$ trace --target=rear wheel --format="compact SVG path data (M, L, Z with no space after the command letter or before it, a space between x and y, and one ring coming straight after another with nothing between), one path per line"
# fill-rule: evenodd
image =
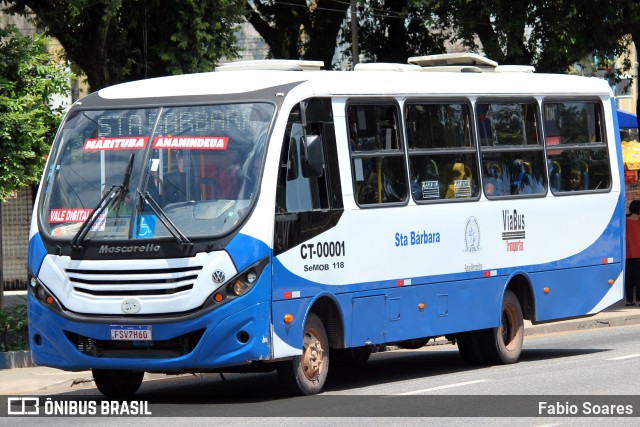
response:
M478 331L471 331L456 335L456 341L460 355L465 363L471 365L478 365L484 363L484 359L479 344L477 334Z
M145 371L110 370L94 369L92 371L95 384L99 391L107 397L128 397L134 395L140 387Z
M488 363L497 364L509 364L517 362L522 350L524 335L524 326L522 310L519 301L513 291L507 290L504 295L501 314L501 325L495 328L478 331L482 353Z
M359 367L365 365L369 358L372 352L372 347L353 347L355 348L341 349L332 349L330 353L332 367Z
M328 373L329 365L329 348L328 341L325 329L319 317L313 313L309 313L306 321L303 334L302 355L294 357L291 361L286 361L278 368L278 372L280 379L287 387L292 394L301 395L310 395L319 393L323 387Z

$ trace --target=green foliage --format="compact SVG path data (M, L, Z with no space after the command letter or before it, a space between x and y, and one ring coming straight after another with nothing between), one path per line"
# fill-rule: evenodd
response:
M63 68L51 64L51 59L45 48L47 40L38 34L32 38L24 36L14 27L0 28L0 116L0 200L4 200L11 196L23 186L38 183L50 145L63 113L50 107L53 97L67 95L70 89L71 74Z
M292 0L281 2L270 0L257 0L246 3L246 18L265 41L269 47L271 57L279 59L299 59L320 60L324 62L326 69L330 69L335 50L338 37L346 12L349 7L349 1L321 0L310 1L304 0Z
M419 7L432 13L442 30L449 30L453 42L462 44L468 51L482 51L485 55L501 64L534 65L538 72L566 72L571 65L596 51L606 52L610 56L622 56L627 48L622 37L627 33L621 24L623 7L632 7L633 0L614 2L607 0L536 1L532 0L411 0Z
M387 62L406 63L408 57L443 53L446 36L444 31L432 31L438 24L433 20L429 10L415 6L411 0L359 0L358 5L359 37L359 49L366 62ZM350 29L345 28L345 33L350 36Z
M28 327L27 304L19 304L4 309L0 309L0 351L12 351L25 350L29 349L27 335Z
M231 59L238 57L236 34L245 10L243 0L183 0L179 1L147 0L127 1L113 0L15 0L8 11L30 16L33 11L37 23L60 42L70 60L79 67L86 76L91 90L95 91L107 86L122 82L172 74L212 71L222 58Z

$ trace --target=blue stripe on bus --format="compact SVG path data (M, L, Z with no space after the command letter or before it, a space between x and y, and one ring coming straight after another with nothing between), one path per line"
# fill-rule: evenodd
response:
M37 276L41 267L43 261L47 253L39 233L37 233L29 240L28 249L28 268L31 273Z
M274 276L276 277L274 288L273 301L284 300L283 294L287 291L297 290L301 292L300 297L311 297L328 289L333 293L345 293L396 287L398 279L411 279L412 285L419 284L426 284L475 279L485 279L483 271L459 272L434 276L402 277L392 278L388 280L336 285L323 285L296 275L287 269L278 258L274 258L273 263ZM624 203L619 203L604 231L594 243L581 252L570 257L542 264L504 268L496 267L490 267L485 270L495 270L498 276L508 276L516 272L523 272L532 273L582 267L601 264L603 259L614 257L613 263L621 263L624 252L622 241L617 237L623 232L620 216L624 216ZM565 244L561 241L556 242L551 241L550 244Z
M229 254L235 265L238 272L242 271L257 261L271 254L271 249L266 244L259 240L243 234L237 234L225 248Z
M617 279L622 271L624 248L617 236L621 233L620 216L624 214L625 204L620 202L604 232L592 245L574 256L544 264L503 268L496 268L496 276L484 277L483 272L462 272L436 276L412 277L410 286L397 286L397 279L337 285L324 285L299 277L288 270L274 257L274 276L273 309L274 331L281 339L294 348L300 348L302 340L302 325L284 325L277 321L287 314L292 314L295 319L304 319L313 303L323 297L327 297L335 303L342 318L345 346L361 346L367 343L376 344L495 327L500 324L500 309L505 288L512 276L522 275L528 280L534 300L535 321L548 321L562 318L583 316L590 312L611 288L609 281ZM298 298L284 297L286 291L300 291ZM367 310L377 312L376 316L367 314ZM418 309L419 304L424 304L424 309Z

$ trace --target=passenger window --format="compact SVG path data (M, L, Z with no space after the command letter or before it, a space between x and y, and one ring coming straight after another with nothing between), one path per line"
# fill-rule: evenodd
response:
M413 199L418 203L447 199L470 199L478 196L478 170L475 146L470 130L470 109L467 103L431 103L416 101L408 101L405 107L405 111L409 159L411 191Z
M407 199L407 176L400 135L398 109L395 103L390 102L382 104L350 104L347 108L350 144L352 163L352 172L356 202L360 205L369 205L395 203L404 203Z
M476 115L482 160L483 188L486 198L505 196L528 195L544 195L547 190L547 180L545 174L545 165L543 147L539 134L538 106L534 101L506 102L479 102L476 106Z
M595 101L567 101L565 102L545 102L543 106L544 110L545 136L548 164L549 181L552 192L559 194L574 194L581 191L589 191L608 190L611 185L611 174L605 135L603 112L601 104Z

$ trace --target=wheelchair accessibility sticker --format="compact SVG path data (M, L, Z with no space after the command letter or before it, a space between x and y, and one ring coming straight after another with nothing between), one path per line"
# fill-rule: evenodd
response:
M140 224L137 223L138 219L137 217L134 229L134 238L149 238L154 237L157 217L153 215L143 215L139 217Z

